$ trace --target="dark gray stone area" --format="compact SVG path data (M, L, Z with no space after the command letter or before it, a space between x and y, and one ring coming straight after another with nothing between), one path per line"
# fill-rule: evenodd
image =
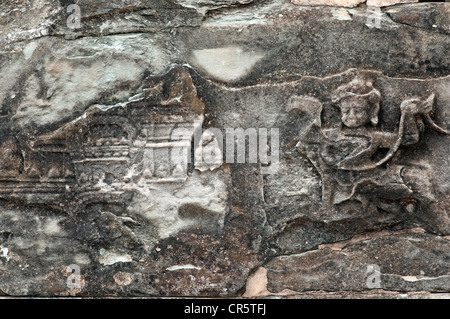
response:
M403 293L432 298L450 293L450 143L450 3L415 3L384 6L377 10L362 3L353 7L296 5L287 0L208 0L46 1L5 0L0 6L0 296L117 296L140 297L173 296L215 297L346 298L356 295L362 298L402 298Z

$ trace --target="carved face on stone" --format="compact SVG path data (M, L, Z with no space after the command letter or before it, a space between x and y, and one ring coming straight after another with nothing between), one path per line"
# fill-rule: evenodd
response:
M349 97L345 99L341 100L340 106L341 112L341 119L344 125L350 128L355 128L363 126L367 124L372 121L374 115L373 114L372 107L369 100L355 96L353 97Z
M355 79L349 83L338 88L333 97L333 102L340 108L341 114L341 121L346 127L353 128L358 128L370 123L375 127L378 123L378 114L380 107L381 96L379 91L374 88L371 82L367 82L360 79Z

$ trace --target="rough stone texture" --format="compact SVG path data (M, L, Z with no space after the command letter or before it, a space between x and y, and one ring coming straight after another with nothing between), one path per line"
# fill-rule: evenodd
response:
M300 254L278 257L272 260L266 265L269 291L278 292L284 289L299 291L323 290L328 291L358 291L367 290L366 280L369 274L374 273L367 265L379 265L381 272L380 289L391 291L418 291L447 292L449 288L449 274L448 263L449 243L447 239L420 233L407 232L403 233L377 234L369 238L352 241L339 247L327 246Z
M365 2L369 7L382 7L394 5L398 4L411 3L415 3L419 1L417 0L360 0L291 0L294 4L298 5L307 6L328 6L355 7Z
M333 0L329 1L323 0L292 0L292 4L293 3L297 5L308 6L336 6L351 7L355 7L359 5L360 4L365 2L365 0Z
M399 4L411 3L415 3L420 2L417 0L367 0L366 4L368 5L366 6L382 7L394 5Z
M404 6L400 11L396 7L392 8L387 8L385 12L393 21L404 24L426 29L436 29L441 32L448 33L450 32L450 25L447 17L450 15L450 8L448 4L441 3L427 4L429 3L416 4L418 5Z
M25 296L231 296L279 298L352 297L433 298L450 291L449 268L450 202L449 141L450 115L450 5L446 3L402 4L384 7L387 2L335 2L340 6L298 6L287 0L245 1L165 0L161 1L78 1L81 11L80 29L67 27L69 1L3 1L0 5L0 262L0 295ZM225 133L228 128L243 128L252 142L252 130L267 129L268 140L256 146L269 145L268 159L254 150L238 163L239 156L225 150ZM279 129L279 145L273 143L277 140L274 129Z

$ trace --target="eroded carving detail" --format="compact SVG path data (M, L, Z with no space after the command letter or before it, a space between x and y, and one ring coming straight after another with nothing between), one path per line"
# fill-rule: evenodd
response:
M325 212L335 209L338 204L344 205L349 201L360 201L366 209L372 200L404 201L408 210L414 210L416 201L425 206L434 200L430 184L431 172L426 163L415 162L410 158L405 158L400 155L402 149L407 148L419 142L421 133L427 127L442 134L450 134L431 120L431 115L434 111L435 93L424 92L423 96L414 96L399 102L400 115L397 130L388 130L378 125L382 96L379 90L375 88L371 80L358 76L349 82L338 87L332 94L331 99L333 106L339 109L340 117L340 124L322 123L321 117L322 103L318 100L311 97L298 97L290 100L291 108L298 108L311 115L314 119L308 128L304 130L297 146L309 159L319 172L322 178L322 198ZM312 103L317 106L312 108L305 107ZM382 209L388 209L385 204Z
M117 226L119 232L128 236L133 243L150 246L154 242L186 227L196 226L217 229L222 226L225 209L226 193L222 173L215 172L212 176L194 170L194 164L190 164L192 143L195 129L202 128L205 106L199 98L189 73L184 68L175 68L164 78L145 89L141 97L128 102L111 106L93 105L79 118L63 125L57 130L28 141L19 141L13 136L5 136L0 142L0 198L18 200L26 204L63 205L74 215L88 210L101 215L97 218L110 218ZM214 162L215 168L219 168L222 164ZM134 223L122 222L123 218Z

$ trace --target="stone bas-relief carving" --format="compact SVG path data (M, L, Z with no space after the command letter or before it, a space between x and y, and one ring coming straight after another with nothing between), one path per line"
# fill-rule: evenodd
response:
M310 1L150 1L106 2L78 0L83 16L79 30L68 29L66 4L44 1L27 4L6 3L1 25L0 90L0 295L25 296L252 296L257 295L298 296L339 291L332 296L358 292L395 296L414 291L418 295L450 291L448 257L450 174L448 168L450 112L448 46L448 7L447 3L403 4L385 8L393 1L369 1L380 8L378 13L357 1L347 1L344 7L316 6ZM227 163L228 151L222 148L227 129L239 129L243 132L279 131L279 162L261 160L261 143L275 149L272 134L253 148L246 146L245 162ZM260 162L253 163L249 149L257 149ZM247 143L255 139L248 134Z
M203 92L208 92L209 112L214 113L220 128L234 124L245 128L261 125L281 128L280 169L276 172L263 177L258 189L262 191L263 198L255 202L263 206L268 234L262 239L261 250L264 258L304 252L326 243L344 240L361 233L386 229L391 230L419 227L431 232L446 235L450 227L446 205L449 194L446 169L438 171L440 166L445 164L443 152L448 148L448 116L446 112L448 78L427 81L416 79L399 79L387 77L380 72L353 69L324 78L304 77L297 81L239 88L232 90L208 83L201 84ZM266 110L256 120L252 115L260 109ZM253 97L258 103L247 103Z
M203 233L221 233L224 226L224 218L227 211L227 175L217 160L212 168L201 161L193 163L190 150L195 146L194 131L201 130L204 117L204 104L197 96L195 87L189 74L184 68L174 68L165 78L155 82L138 97L129 102L110 106L94 105L77 118L63 125L56 130L28 140L23 140L7 133L2 139L2 165L0 187L0 200L12 210L4 215L5 220L2 224L2 234L18 234L7 226L14 221L25 224L33 222L34 216L29 218L18 213L13 207L21 207L32 214L41 214L33 207L48 207L47 214L53 215L55 210L67 216L50 218L49 226L38 224L37 229L49 235L42 240L42 245L53 236L68 236L73 242L63 244L78 248L67 264L80 263L86 267L94 262L107 266L123 263L132 263L140 255L147 255L162 250L156 245L166 238L172 238L182 230L199 231ZM33 280L19 291L13 285L10 291L26 295L33 285ZM208 145L212 139L207 135L198 142ZM19 238L9 240L9 245L22 245ZM94 251L82 246L88 243L95 246ZM69 230L63 228L58 223L64 223ZM16 259L26 258L19 254ZM31 239L27 245L34 246ZM54 229L46 233L49 227Z
M29 204L60 205L73 214L79 214L93 205L99 208L129 201L125 212L132 216L119 216L133 224L142 220L158 229L155 235L160 239L194 223L196 216L188 213L181 216L177 213L184 207L204 210L205 217L215 226L222 225L226 199L225 184L219 173L207 179L188 166L194 130L202 127L203 115L203 104L198 98L189 73L175 70L168 78L173 82L159 84L146 90L142 98L123 104L112 106L93 106L78 118L64 125L57 130L27 142L30 146L20 153L20 143L13 137L7 137L2 145L3 170L0 196L4 199L13 199ZM168 92L167 100L160 96L163 84L167 86ZM155 241L146 242L147 236L143 236L146 246ZM112 214L108 210L102 213Z
M368 231L390 230L395 231L416 227L445 235L449 228L446 206L449 190L445 185L437 185L435 171L441 157L430 158L429 153L441 151L448 139L445 89L448 85L448 78L429 81L388 78L379 72L353 69L325 78L306 77L290 82L230 89L201 77L192 69L176 67L162 77L151 77L142 93L126 102L113 105L93 105L76 118L46 133L27 139L19 134L5 134L2 138L2 164L0 190L2 202L2 247L9 250L2 263L6 285L1 288L11 294L26 295L31 292L44 295L87 294L117 293L117 282L108 288L93 278L136 278L119 289L124 295L226 295L241 290L251 269L267 265L267 275L272 291L322 289L332 281L312 282L307 285L296 281L292 287L279 278L280 285L273 285L273 274L286 261L295 273L297 262L276 255L294 255L348 239ZM217 131L233 125L245 128L263 126L280 127L281 136L279 169L272 174L261 175L260 164L228 164L220 161L227 156L220 151ZM77 264L84 270L83 287L70 290L65 285L30 277L41 268L33 263L34 258L51 268L51 278L65 278L66 265ZM210 123L200 141L203 149L195 148L194 132L207 128L204 123ZM261 107L268 111L258 119L241 112ZM34 229L32 239L24 233L21 224ZM261 104L249 105L249 97L256 97ZM395 281L387 288L407 287ZM14 278L20 270L21 286ZM230 282L228 278L233 272L238 278ZM73 247L73 251L62 253L67 246ZM414 290L415 284L408 284L408 290ZM212 117L217 128L211 129ZM430 291L440 290L430 285Z
M152 77L141 94L126 102L113 105L93 105L79 116L56 129L27 140L21 135L5 134L2 140L2 164L0 190L2 202L2 247L9 249L2 262L6 284L3 289L12 294L25 295L31 292L45 295L88 294L117 293L117 282L108 288L93 278L131 278L121 290L124 295L227 295L240 290L251 270L267 265L267 275L272 291L322 289L331 281L303 283L295 281L292 287L274 275L284 262L295 272L296 259L280 258L276 255L292 256L329 244L346 240L365 232L386 229L395 231L416 227L443 234L450 229L445 205L449 191L446 185L436 186L435 161L427 156L438 145L445 145L448 135L445 114L447 78L432 81L391 79L378 72L353 69L325 78L306 77L290 82L230 89L203 78L192 69L176 67L162 77ZM279 127L281 131L280 168L272 174L262 175L259 164L224 164L217 131L233 124L245 128L254 126ZM51 268L51 277L64 278L67 265L75 264L85 270L82 287L72 290L63 285L30 278L40 268L33 263L34 258ZM268 112L258 119L245 114L236 121L236 114L245 107L264 107ZM19 223L35 229L33 239L25 235ZM392 290L405 288L397 280L386 286ZM261 105L249 105L249 97L260 96ZM195 132L207 128L206 123L210 123L199 142L194 139ZM24 269L19 290L14 276ZM56 258L68 245L74 250ZM238 279L228 282L230 273L236 274ZM211 126L211 117L215 117L217 128ZM408 290L414 291L415 284L407 284ZM63 235L64 241L53 240ZM430 291L440 290L432 285Z
M362 78L356 78L349 83L338 87L332 97L332 102L340 111L341 122L337 128L321 123L320 112L323 106L316 100L315 120L301 137L298 145L317 169L322 177L322 197L324 210L333 211L333 205L342 204L353 200L361 203L364 210L369 209L370 201L377 197L384 200L402 200L407 211L413 212L418 204L427 208L435 199L432 193L430 181L432 179L430 170L425 163L414 163L412 158L403 159L398 155L401 147L406 147L419 143L421 133L427 128L446 135L450 133L437 125L430 116L434 109L435 94L431 93L428 97L411 97L399 103L400 117L396 131L390 131L385 128L377 128L382 96L369 80ZM300 105L291 107L302 108L302 99L306 100L306 105L311 104L311 97L296 97L292 102ZM386 210L391 205L383 204L380 208Z

